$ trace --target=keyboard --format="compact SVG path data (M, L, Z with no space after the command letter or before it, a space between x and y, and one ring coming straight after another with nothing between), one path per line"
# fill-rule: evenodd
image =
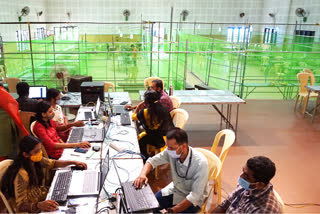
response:
M73 128L70 135L68 142L69 143L81 142L83 137L84 131L84 129L82 128Z
M85 120L87 120L92 119L92 112L84 112Z
M130 181L121 184L123 188L125 193L125 197L130 208L130 212L133 212L147 210L151 210L159 207L159 204L152 191L149 185L144 187L140 189L136 189L132 181Z
M66 172L62 172L58 174L53 191L52 190L51 200L53 200L57 202L61 205L65 203L67 201L67 197L71 181L72 175L72 171L68 171Z
M122 125L131 125L131 119L129 113L128 112L126 113L121 113L120 116L120 121Z

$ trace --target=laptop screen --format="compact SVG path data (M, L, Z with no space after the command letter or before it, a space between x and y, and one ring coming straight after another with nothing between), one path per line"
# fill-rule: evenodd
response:
M109 161L109 148L106 155L106 156L102 163L101 172L100 187L100 193L103 188L104 183L109 171L109 166L110 168Z
M99 115L99 111L101 103L100 100L100 99L98 96L97 102L95 107L97 108L95 110L97 115Z
M29 89L29 98L40 99L45 99L46 97L47 91L47 87L45 86L30 86Z

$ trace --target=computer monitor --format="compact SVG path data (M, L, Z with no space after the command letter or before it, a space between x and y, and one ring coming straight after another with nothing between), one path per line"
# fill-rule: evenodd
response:
M46 99L47 91L47 87L45 86L30 86L29 89L29 98L38 99Z

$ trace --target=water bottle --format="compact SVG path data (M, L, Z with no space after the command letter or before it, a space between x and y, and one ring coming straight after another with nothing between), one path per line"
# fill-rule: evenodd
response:
M91 118L89 118L88 125L89 128L92 128Z
M173 87L174 86L170 85L169 90L169 96L172 96L173 94Z

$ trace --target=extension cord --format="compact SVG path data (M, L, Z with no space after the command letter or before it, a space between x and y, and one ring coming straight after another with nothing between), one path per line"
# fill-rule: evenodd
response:
M119 148L115 143L116 142L110 142L109 146L118 152L120 152L124 150L124 149Z

